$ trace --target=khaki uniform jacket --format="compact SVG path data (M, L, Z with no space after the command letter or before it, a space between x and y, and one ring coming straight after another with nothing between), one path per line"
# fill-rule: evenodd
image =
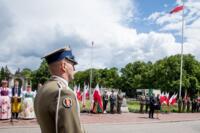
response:
M58 79L52 78L51 80L46 83L43 87L39 89L35 99L34 106L35 111L38 123L39 123L41 129L41 133L56 133L56 112L58 95L59 91L59 87L58 82L62 82L62 84L65 84L61 81L58 81ZM62 91L61 89L58 116L58 133L82 133L79 115L77 103L75 95L72 90L68 90L68 86L64 85ZM71 104L67 104L67 106L66 107L65 100L71 101Z

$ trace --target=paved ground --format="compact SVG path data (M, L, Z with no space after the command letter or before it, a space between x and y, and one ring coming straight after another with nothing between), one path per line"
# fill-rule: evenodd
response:
M200 113L183 113L179 114L175 113L165 114L161 114L159 115L159 119L148 119L147 114L129 113L126 113L122 114L113 114L115 115L107 114L81 114L81 122L84 126L88 133L108 133L112 132L117 133L147 133L145 132L152 133L167 133L172 132L191 133L195 133L200 132ZM40 131L37 123L35 119L33 120L15 120L11 123L9 120L5 121L0 121L0 132L3 133L40 133Z
M89 133L112 133L110 132L117 133L180 133L199 133L200 131L200 121L186 121L184 122L175 122L157 123L150 123L134 124L128 123L130 124L106 124L88 125L88 126L86 125L85 127L88 132Z
M179 113L161 114L159 115L159 119L149 119L147 114L129 113L126 113L122 114L81 114L81 123L84 124L92 124L111 123L116 123L114 124L121 123L146 123L163 122L170 122L183 121L200 120L200 113ZM1 120L0 123L0 129L1 127L24 126L36 126L37 124L36 118L32 120L15 120L12 122L9 121L11 120Z
M200 121L185 121L183 122L174 122L156 123L150 123L130 124L132 123L126 124L125 123L119 124L115 124L111 123L105 124L102 123L98 124L84 124L85 129L87 133L112 133L110 132L117 133L160 133L179 133L177 132L186 133L199 133L200 131ZM34 126L30 127L22 127L2 128L0 130L1 133L40 133L40 130L38 126Z

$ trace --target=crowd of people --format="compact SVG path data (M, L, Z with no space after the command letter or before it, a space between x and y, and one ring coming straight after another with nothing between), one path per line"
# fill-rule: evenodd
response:
M180 100L179 108L179 112L200 112L200 98L195 98L191 99L190 97L186 96L185 96L181 102Z
M13 87L9 88L8 86L8 82L6 80L2 80L0 90L0 120L12 119L16 119L20 118L25 119L31 119L35 118L34 108L33 105L36 94L36 91L32 91L32 89L30 85L28 85L25 90L19 86L19 81L15 79ZM100 100L97 98L93 97L94 102L93 107L91 111L93 113L105 113L109 112L113 114L116 113L121 113L121 108L124 97L120 90L116 93L115 93L113 89L109 94L107 90L105 90L100 98ZM100 101L102 102L102 109L101 106L99 100ZM109 106L110 104L109 109L108 108L108 104Z
M169 101L165 102L162 102L161 98L160 100L160 96L159 94L155 97L154 95L150 96L147 95L143 96L145 95L140 96L139 100L140 102L140 113L149 113L149 118L154 118L154 113L155 111L157 115L156 118L159 119L159 113L162 109L162 104L165 104L167 107L168 108L167 111L170 112L170 101L169 99L165 99ZM200 112L200 98L193 98L191 101L190 97L187 97L187 96L182 99L184 100L178 100L176 104L178 106L178 110L179 114L181 112Z
M36 94L36 92L33 92L30 85L28 85L26 89L22 89L19 85L19 81L17 80L14 81L14 85L12 88L8 88L8 83L6 80L2 80L0 90L0 118L1 120L10 119L16 119L20 118L27 119L31 119L35 118L35 115L33 106L34 98Z
M98 102L100 100L95 100L96 99L98 98L95 98L95 94L94 97L94 102L93 107L91 111L93 112L91 113L105 113L110 112L111 114L118 113L120 114L121 112L121 108L123 100L123 94L122 94L120 89L116 95L114 92L114 90L112 90L110 96L107 91L106 89L103 93L102 97L99 98L102 99L103 102L102 109L100 107L101 105L100 104L102 103ZM110 110L108 110L108 102L110 106Z

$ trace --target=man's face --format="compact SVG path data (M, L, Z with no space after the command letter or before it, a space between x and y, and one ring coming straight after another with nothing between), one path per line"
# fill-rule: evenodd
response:
M18 81L15 81L14 86L17 87L18 87L19 83Z
M70 80L74 79L74 75L75 69L74 65L71 61L65 60L65 62L66 68L65 66L66 71L68 74L69 81L72 81Z

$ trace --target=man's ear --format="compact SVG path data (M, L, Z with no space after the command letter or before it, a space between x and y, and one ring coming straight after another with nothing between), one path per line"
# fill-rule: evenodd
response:
M67 64L65 62L61 62L61 70L64 72L68 71L67 70Z

